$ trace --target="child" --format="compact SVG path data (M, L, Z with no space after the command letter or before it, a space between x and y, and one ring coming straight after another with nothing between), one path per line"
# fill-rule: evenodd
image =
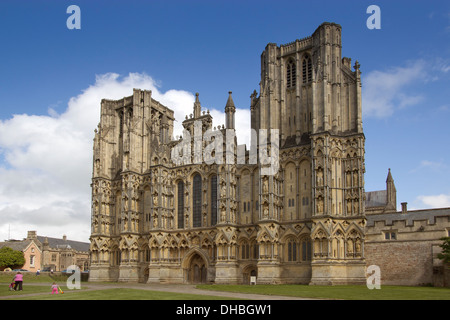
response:
M53 282L52 289L52 294L56 293L57 295L58 293L58 287L55 282Z
M15 291L14 287L15 283L14 280L10 283L9 288L10 291Z

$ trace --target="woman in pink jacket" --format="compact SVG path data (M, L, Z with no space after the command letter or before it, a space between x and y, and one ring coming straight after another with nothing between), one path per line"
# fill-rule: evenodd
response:
M15 275L14 280L15 283L14 290L17 290L17 287L19 287L19 291L21 291L23 290L22 286L23 282L23 274L22 276L21 272L19 272Z

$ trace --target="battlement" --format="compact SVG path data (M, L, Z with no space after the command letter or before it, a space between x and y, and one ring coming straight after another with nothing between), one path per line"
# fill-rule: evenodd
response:
M427 225L433 225L446 222L450 222L450 208L442 208L440 209L432 209L418 210L408 211L406 214L401 212L367 215L367 222L366 227L370 228L371 227L396 226L401 228L414 226L418 223L423 224L423 221L426 221Z
M313 45L312 38L312 36L309 36L302 39L298 39L292 42L286 44L280 45L281 53L282 56L285 55L302 50L303 50Z

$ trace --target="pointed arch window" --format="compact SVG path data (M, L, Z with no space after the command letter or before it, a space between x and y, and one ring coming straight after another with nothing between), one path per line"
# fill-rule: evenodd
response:
M293 59L290 59L287 65L287 73L286 84L287 88L294 88L296 84L296 64Z
M213 176L212 176L210 181L211 183L211 225L216 225L217 223L217 176L215 175Z
M297 244L295 240L293 239L292 239L288 241L288 261L297 261Z
M302 260L303 261L311 261L311 242L309 239L305 238L301 241Z
M201 217L202 191L202 183L200 174L196 174L193 179L193 227L201 227Z
M178 197L177 201L178 205L177 212L178 224L178 228L184 228L184 184L181 180L179 183L178 181Z

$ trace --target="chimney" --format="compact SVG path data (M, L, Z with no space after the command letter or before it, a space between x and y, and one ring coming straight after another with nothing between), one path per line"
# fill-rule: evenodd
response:
M65 235L63 235L63 240L66 241L67 240L67 236Z
M27 239L29 240L33 239L37 239L37 232L35 231L28 231L27 235Z
M407 202L403 202L401 203L402 209L402 214L406 214L407 212Z

